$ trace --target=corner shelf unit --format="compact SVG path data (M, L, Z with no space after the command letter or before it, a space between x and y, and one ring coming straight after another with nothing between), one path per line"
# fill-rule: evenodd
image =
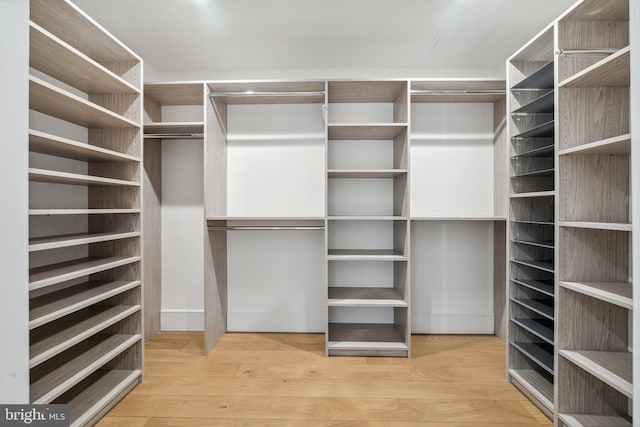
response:
M42 404L64 403L70 406L71 426L92 424L142 380L142 288L141 207L142 113L141 60L68 0L30 0L30 47L29 106L31 111L28 135L29 147L29 300L30 372L30 402Z
M547 415L552 416L554 410L555 344L555 252L556 248L554 228L555 220L555 149L554 134L557 126L554 117L555 105L554 50L554 26L549 26L510 58L507 62L508 84L509 90L507 108L510 142L510 198L508 235L509 249L508 297L509 301L509 343L507 351L508 379L530 397Z
M636 255L631 248L632 225L630 199L631 156L630 111L630 81L629 2L625 0L602 2L582 0L558 19L557 27L559 83L557 113L558 126L557 141L558 189L556 197L558 220L556 227L559 249L557 287L558 296L557 417L559 426L589 425L610 426L632 425L630 411L633 394L631 342L629 336L632 324L633 297L630 262Z
M407 81L362 81L354 82L332 81L328 83L327 106L328 167L327 176L328 215L326 237L328 278L328 325L326 331L326 352L328 356L410 356L409 283L409 266L408 147L409 89ZM338 167L334 166L337 150L352 143L362 141L371 147L372 154L364 165L362 159L342 158ZM371 287L362 271L363 265L374 262L383 264L393 281L384 287Z

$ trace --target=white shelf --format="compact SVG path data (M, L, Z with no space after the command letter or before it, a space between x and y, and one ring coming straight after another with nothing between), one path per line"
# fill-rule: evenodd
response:
M610 138L560 150L558 154L561 156L574 154L583 155L587 154L624 155L631 155L631 133Z
M331 323L329 326L328 350L367 351L408 351L408 345L403 339L396 329L394 325L386 324L371 324Z
M399 176L407 175L408 171L407 169L373 169L369 170L347 169L328 169L328 178L391 178Z
M354 307L358 306L365 307L408 307L408 303L403 298L395 288L376 288L354 287L329 287L328 292L328 305L335 307Z
M628 282L572 282L560 281L559 285L564 288L622 307L629 310L633 310L632 284Z
M575 350L560 350L559 354L576 365L629 398L633 398L632 371L632 353L628 352L595 351Z
M376 261L405 261L409 258L399 252L392 250L379 250L371 249L367 250L363 249L330 249L328 252L328 260L333 261L363 261L367 260Z
M627 46L570 77L559 83L559 87L563 88L586 87L630 87L630 46Z
M49 286L66 281L86 276L107 270L137 262L141 259L139 256L123 257L112 256L103 258L86 258L35 268L29 270L29 290L34 290Z
M114 73L35 23L30 22L30 66L56 79L87 93L103 94L108 93L121 93L140 94L139 90Z
M81 284L56 292L53 294L42 296L33 301L43 302L35 306L32 300L32 307L29 312L29 329L33 329L112 297L134 288L140 286L141 281L114 281L112 282L88 282Z
M33 168L29 168L29 177L30 181L51 183L73 185L102 186L117 186L140 187L140 183L131 181L109 178L71 173L40 169Z
M100 341L94 346L38 380L31 385L30 394L30 401L34 404L48 404L97 370L114 358L142 339L141 335L113 335Z
M115 151L64 138L36 130L29 129L29 150L33 152L83 161L121 161L140 162L139 158Z
M631 427L633 423L619 416L610 414L605 415L591 414L558 414L558 419L563 423L569 427Z
M525 198L546 197L551 197L555 196L555 191L540 191L538 192L532 192L522 193L512 194L511 193L510 198Z
M112 325L124 319L141 310L141 305L128 306L124 305L109 307L100 307L106 310L97 313L30 346L30 354L29 367L32 368L46 361Z
M564 227L580 228L589 229L605 230L618 231L628 232L632 231L632 224L616 223L590 222L585 222L563 221L559 222L559 226Z
M34 216L64 215L84 215L107 214L137 214L141 213L141 209L29 209L29 215Z
M408 130L408 123L364 123L360 124L344 123L330 123L328 126L328 139L333 140L392 140Z
M141 233L139 232L127 232L123 233L87 233L33 238L29 240L29 252L33 252L52 249L74 246L96 243L140 237Z
M135 384L142 376L142 370L110 370L81 393L68 402L69 407L71 427L80 427L86 425L115 399L135 385Z
M139 124L127 118L55 86L33 76L29 76L29 82L30 108L40 112L84 127L95 128L140 128Z

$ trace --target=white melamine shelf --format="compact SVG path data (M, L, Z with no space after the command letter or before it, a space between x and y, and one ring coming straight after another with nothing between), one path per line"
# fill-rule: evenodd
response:
M623 223L614 223L592 222L581 222L567 221L559 222L559 226L563 227L580 228L589 229L606 230L628 232L632 232L632 225Z
M162 122L144 123L144 134L164 135L171 134L169 135L190 134L204 134L204 121L200 121L196 122Z
M532 369L520 369L522 370L509 369L509 376L530 393L534 395L549 411L553 412L554 405L553 402L553 384L546 379L539 373Z
M86 276L107 270L137 262L141 259L139 256L123 257L112 256L114 257L96 258L86 258L35 268L29 270L29 290L34 290L49 286L66 281Z
M141 310L141 305L128 306L124 305L109 307L99 307L104 310L97 313L30 346L30 355L29 366L32 368L46 361L88 338L92 337L101 331Z
M42 296L32 300L32 307L29 312L29 329L33 329L90 306L120 294L136 287L140 286L141 281L114 281L112 282L88 282L71 287L48 295Z
M404 300L397 290L393 288L377 288L355 287L328 287L328 305L336 307L352 307L356 306L369 307L408 307L408 303Z
M140 187L140 183L124 180L87 175L32 168L29 168L29 177L30 181L44 182L49 183L73 185L102 186L117 186Z
M559 350L559 354L576 365L629 398L633 398L632 371L632 353L628 352L597 351L575 350Z
M627 46L570 77L559 83L559 87L563 88L582 87L630 87L630 46Z
M142 370L110 370L99 379L69 402L69 408L71 427L78 427L85 426L115 399L120 395L132 387L142 377Z
M46 375L32 384L30 390L30 401L34 404L48 404L97 370L140 340L141 335L112 335L103 340L99 340L97 344L83 353Z
M87 93L101 94L108 93L123 93L140 94L139 90L114 73L38 25L30 22L30 66L56 79Z
M393 324L365 324L343 323L330 323L329 326L328 350L352 350L356 351L360 350L375 351L408 351L408 346Z
M608 414L604 415L594 414L558 414L558 419L564 424L569 427L631 427L632 423L628 420L616 415Z
M408 130L408 123L365 123L361 124L343 123L328 124L328 139L333 140L392 140Z
M115 151L64 138L36 130L29 129L29 150L33 152L83 161L121 161L140 162L139 158Z
M519 193L511 194L510 197L513 198L524 198L545 197L551 197L555 196L555 191L540 191L538 192L533 192Z
M142 211L139 209L29 209L29 215L34 216L64 215L80 215L103 214L138 214Z
M402 221L410 219L404 216L377 216L373 215L369 216L349 215L338 215L336 216L328 216L327 219L331 221L350 221L348 220L357 221L388 221L386 220L393 221Z
M619 306L629 310L633 310L632 288L632 284L628 282L574 282L560 281L559 285L564 288Z
M89 128L139 128L139 124L123 116L117 114L107 109L30 75L29 80L29 93L30 109Z
M29 252L33 252L58 248L88 244L139 237L142 234L139 232L126 232L122 233L90 233L63 235L34 238L29 240Z
M479 215L477 216L413 216L409 218L413 221L500 221L498 222L507 220L506 216L485 216Z
M408 174L408 169L372 169L368 170L354 169L328 169L328 178L391 178Z
M573 154L582 155L590 154L621 155L631 155L631 133L610 138L560 150L558 155L569 155Z
M378 261L406 261L408 258L398 251L381 249L378 250L374 249L329 249L328 254L328 260L333 261L355 261L359 260L366 261L364 260Z

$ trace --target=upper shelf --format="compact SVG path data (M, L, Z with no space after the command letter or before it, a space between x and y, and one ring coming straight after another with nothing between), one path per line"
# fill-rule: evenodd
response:
M627 155L631 154L631 134L627 134L576 146L560 150L558 155L569 155L574 154L581 155L590 154L623 155Z
M204 133L204 122L153 122L153 123L144 123L144 134L147 135L198 135Z
M559 83L559 87L571 88L574 87L630 87L630 46L628 46L603 59Z
M29 180L32 181L61 184L74 185L99 186L117 186L140 187L140 183L131 181L87 175L32 168L29 168Z
M406 169L372 169L368 170L350 169L328 169L328 178L392 178L397 176L406 175L409 171Z
M518 83L513 86L513 89L552 89L554 85L554 62L552 61L547 63Z
M290 104L313 103L325 103L325 81L250 81L228 82L218 82L214 81L207 83L208 89L213 99L220 100L226 104Z
M111 150L68 139L36 130L29 129L29 150L33 152L83 161L127 161L140 162L139 158Z
M553 113L554 109L554 91L552 90L548 92L528 103L513 111L514 114L525 113Z
M77 96L35 77L30 76L29 79L30 108L39 112L86 127L99 128L134 128L139 127L139 124L127 118L117 114L105 108Z
M407 85L405 81L330 81L328 84L328 103L390 103L402 98L403 94L407 92Z
M84 92L101 94L106 93L128 93L139 94L139 90L114 73L36 24L31 21L30 26L30 66Z
M390 140L395 138L407 131L408 125L405 123L397 123L353 124L342 123L338 124L329 124L328 129L328 139L333 140Z
M466 102L477 103L491 103L504 99L506 83L504 80L460 80L415 80L411 81L411 102L416 103L462 103Z
M629 21L629 0L583 0L567 11L564 15L560 17L560 21Z
M161 105L203 105L204 101L204 82L169 82L167 83L145 83L144 88L145 99L149 99Z
M554 132L554 121L553 120L541 124L518 134L513 136L512 139L535 138L543 138L552 137Z

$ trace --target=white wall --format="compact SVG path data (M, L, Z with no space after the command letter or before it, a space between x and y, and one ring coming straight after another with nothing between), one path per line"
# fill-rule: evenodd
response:
M28 126L28 33L29 3L23 0L0 0L0 56L3 60L0 72L0 125L2 136L2 155L0 159L0 192L2 196L0 219L2 242L0 246L0 255L2 275L2 297L0 301L0 335L3 341L3 349L0 353L0 403L29 403L29 374L28 361L29 357L28 314L28 268L27 245L28 225L27 221L28 199L27 178L28 156L27 132Z

